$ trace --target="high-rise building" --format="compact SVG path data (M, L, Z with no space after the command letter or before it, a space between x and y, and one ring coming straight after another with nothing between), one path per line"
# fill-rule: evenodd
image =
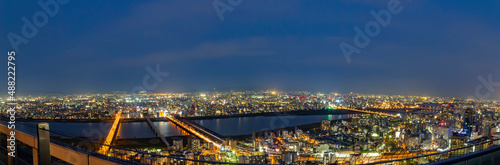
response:
M465 147L465 144L467 140L467 136L463 136L459 134L456 134L451 137L451 150ZM453 150L451 154L461 154L459 153L464 151L459 150L455 150L454 152Z
M200 139L192 137L188 138L188 147L192 149L192 150L199 151L201 149L200 144Z
M195 115L196 113L196 105L194 104L192 104L189 112L189 115Z
M331 125L331 121L329 120L322 120L321 123L321 129L324 130L329 130Z
M463 127L465 132L466 131L466 136L470 137L472 132L477 132L477 123L476 123L474 115L475 115L475 111L471 108L467 108L465 111L464 118Z
M236 149L237 145L237 141L233 140L230 140L230 144L231 150L236 150L237 148Z
M254 164L268 164L268 159L267 161L268 155L266 154L264 155L259 155L251 156L249 157L250 161L249 163Z
M246 155L243 155L239 156L239 163L243 163L247 164L250 163L249 157Z
M298 157L297 152L294 152L286 151L282 153L282 159L285 164L291 164L296 161Z
M176 150L182 150L183 148L183 139L181 138L174 138L173 141L173 149Z
M285 139L289 138L288 137L288 130L283 130L282 133L282 137Z

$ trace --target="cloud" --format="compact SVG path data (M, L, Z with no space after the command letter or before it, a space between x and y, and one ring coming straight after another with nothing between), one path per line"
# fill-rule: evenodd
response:
M366 5L374 7L387 7L388 1L374 0L343 0L342 2L353 5Z
M95 45L99 45L105 42L110 42L115 40L112 39L107 39L103 40L92 42L85 44L77 46L66 51L61 55L68 55L68 54L81 49L85 49L91 47Z
M207 59L212 59L228 57L239 56L253 56L270 55L274 53L267 49L267 43L265 38L256 38L251 38L240 40L232 40L220 42L208 42L200 44L192 48L189 48L177 51L167 50L159 52L149 54L138 58L121 60L119 63L124 66L143 66L154 63L166 63L183 61L187 61Z
M182 21L188 19L199 19L204 16L212 14L214 16L214 20L216 20L216 16L213 8L210 1L202 1L195 3L187 3L184 1L156 1L152 1L139 5L132 10L130 14L119 20L117 24L118 24L120 28L124 28L127 30L142 30L145 28L158 27L167 24L173 24L178 21Z

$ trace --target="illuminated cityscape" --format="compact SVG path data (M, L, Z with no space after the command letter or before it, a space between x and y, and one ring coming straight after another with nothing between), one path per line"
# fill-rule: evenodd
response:
M118 92L114 94L96 94L38 97L24 97L18 99L18 122L48 122L55 125L66 123L108 123L101 137L94 137L88 135L80 135L73 138L82 138L104 144L95 151L105 155L146 163L153 160L142 158L137 160L132 153L119 151L109 146L119 146L149 153L195 160L204 160L229 163L286 164L364 164L396 160L452 151L448 156L424 157L417 160L421 163L430 162L460 155L456 150L472 146L472 152L490 147L500 138L500 133L498 109L500 105L495 101L443 97L384 95L349 93L313 93L305 91L296 92L270 91L247 91L179 93L125 94ZM225 136L211 130L211 126L204 127L204 122L224 120L232 118L257 118L268 117L277 119L282 126L265 130L251 130L252 133L239 135L233 134ZM120 137L126 129L137 129L129 123L147 123L144 132L154 132L154 136L135 138ZM329 116L323 120L311 120L306 124L293 124L295 119L282 118L284 116ZM171 128L183 131L180 135L168 135ZM159 123L170 123L170 128L164 129ZM339 119L330 119L331 115L348 117ZM3 117L8 118L8 111L3 111ZM157 142L144 145L144 141ZM169 162L165 159L152 162Z
M4 83L0 96L0 165L251 165L255 164L302 165L500 165L500 9L500 1L410 0L337 0L321 1L299 0L153 0L131 1L108 0L104 1L48 0L25 1L1 0L0 49L3 53Z

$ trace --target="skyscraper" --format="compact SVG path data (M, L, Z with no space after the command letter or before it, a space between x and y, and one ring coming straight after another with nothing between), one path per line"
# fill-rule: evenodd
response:
M465 111L464 115L464 119L463 126L465 132L466 130L466 134L469 138L470 136L472 134L470 133L478 131L475 129L477 128L475 119L474 115L475 111L473 109L469 108L468 107Z

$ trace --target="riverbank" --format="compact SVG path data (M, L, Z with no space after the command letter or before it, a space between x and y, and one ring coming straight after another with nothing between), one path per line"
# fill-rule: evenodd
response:
M277 133L277 131L286 130L291 131L295 131L295 128L303 130L305 133L305 131L321 127L321 122L317 122L317 123L306 124L302 125L288 127L272 129L273 130L268 130L256 132L255 133L258 137L264 136L265 132L272 132ZM231 139L239 140L240 141L249 140L252 138L252 134L246 134L242 135L235 135L225 136L226 138ZM332 123L344 120L347 121L351 119L338 119L336 120L331 120Z
M261 113L241 114L227 115L209 116L205 116L185 117L181 117L184 119L193 120L210 119L231 118L242 117L265 116L280 116L303 115L327 115L356 114L360 112L355 112L347 110L339 109L322 109L320 110L300 110L296 111L276 112L265 112ZM113 122L113 119L32 119L16 118L16 121L25 122L56 122L77 123L86 123ZM128 118L120 120L122 123L131 122L146 122L145 118ZM160 121L170 121L166 118L151 118L151 121L155 122ZM1 120L7 120L9 119L2 115Z
M134 138L120 139L116 139L113 143L114 147L115 146L132 149L156 148L166 148L167 146L162 142L160 138ZM188 138L192 136L193 135L187 135L183 136L174 136L166 137L166 141L167 140L169 144L173 145L173 140L178 138L183 139L184 143L183 146L187 145Z
M181 118L191 120L212 119L229 118L243 117L264 116L281 116L302 115L333 115L352 114L356 114L360 112L356 112L342 109L322 109L320 110L301 110L295 111L275 112L266 112L260 113L242 114L226 115L208 116L204 116L184 117Z

